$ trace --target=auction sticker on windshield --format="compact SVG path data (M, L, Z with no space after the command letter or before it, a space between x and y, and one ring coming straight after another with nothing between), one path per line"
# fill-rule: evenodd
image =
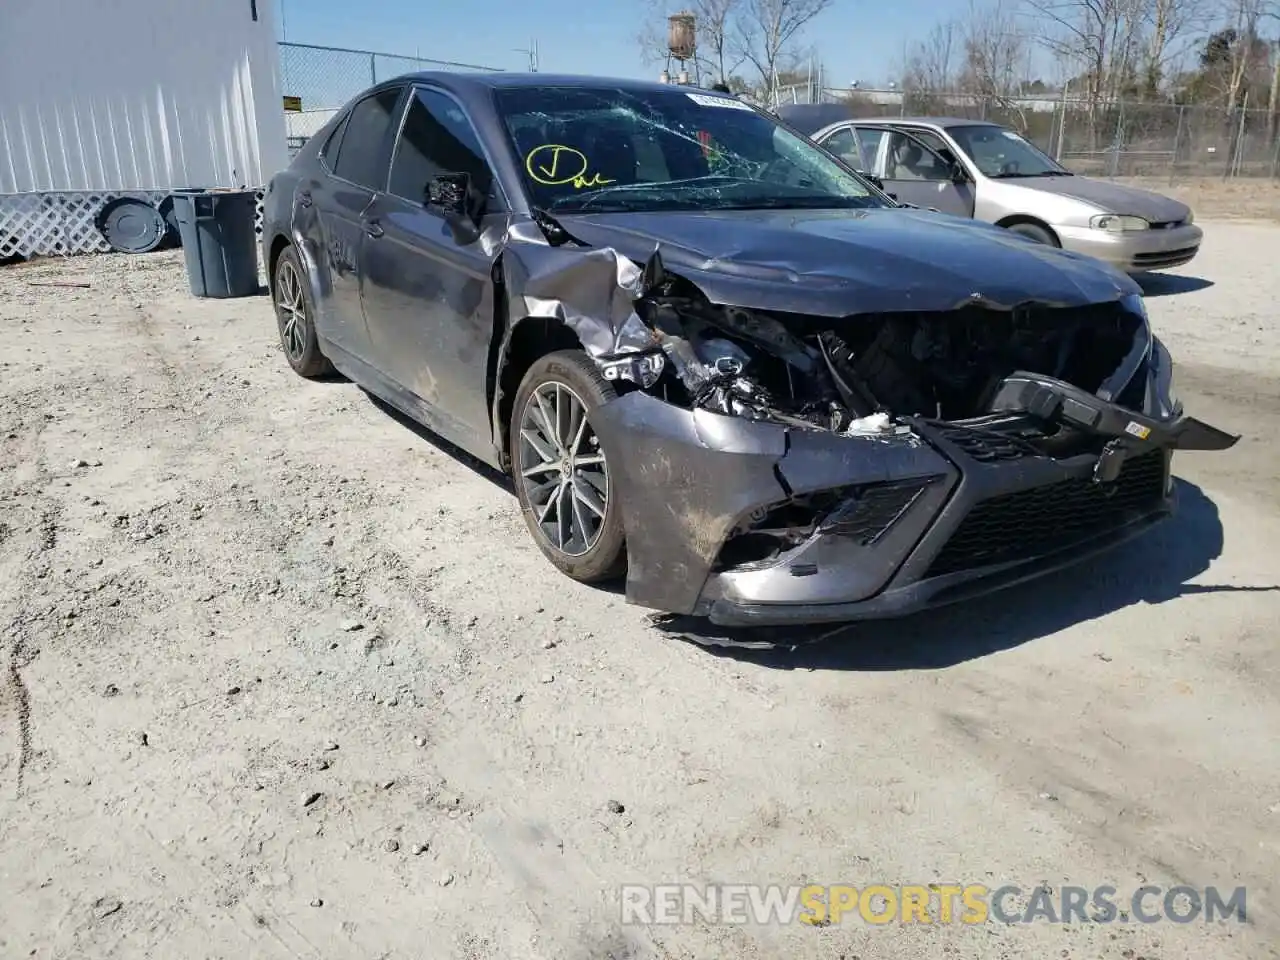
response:
M736 99L690 93L686 95L697 104L704 106L737 109L752 112L752 107Z

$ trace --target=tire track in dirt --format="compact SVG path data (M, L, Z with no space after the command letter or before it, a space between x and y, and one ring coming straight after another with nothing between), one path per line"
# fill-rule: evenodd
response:
M41 493L33 495L35 520L31 527L34 537L22 538L12 534L7 538L7 550L12 557L24 539L28 540L25 557L9 561L17 567L7 579L12 586L12 603L16 608L4 631L4 671L7 693L3 700L10 704L14 734L11 796L16 799L21 796L27 771L33 756L33 724L30 692L22 674L39 652L30 641L31 624L37 620L30 608L30 597L36 594L35 581L48 573L48 555L57 545L61 503ZM52 478L39 448L46 420L36 422L19 444L28 462L33 464L33 474L27 481L9 492L7 498L16 503L23 495L24 486L43 491Z

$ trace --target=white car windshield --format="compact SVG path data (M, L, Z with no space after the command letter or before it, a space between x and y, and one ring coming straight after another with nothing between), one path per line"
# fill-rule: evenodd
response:
M1019 134L1005 128L989 124L976 124L950 127L947 131L961 149L986 177L997 179L1006 179L1051 176L1070 176L1071 173Z

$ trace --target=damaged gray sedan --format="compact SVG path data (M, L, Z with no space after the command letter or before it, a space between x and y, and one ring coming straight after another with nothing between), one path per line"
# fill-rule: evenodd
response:
M1173 449L1225 450L1237 439L1184 415L1173 391L1171 358L1150 328L1137 284L1108 266L979 223L898 206L858 174L770 117L733 98L677 86L539 75L416 74L379 85L346 106L272 182L266 196L262 245L285 355L303 377L339 372L479 459L510 474L532 537L557 569L585 583L625 575L629 601L733 625L836 621L896 615L1023 580L1127 539L1171 512Z

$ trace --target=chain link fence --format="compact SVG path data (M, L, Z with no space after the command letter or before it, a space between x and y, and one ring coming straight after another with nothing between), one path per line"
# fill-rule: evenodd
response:
M1077 173L1098 177L1160 179L1172 184L1202 178L1280 178L1280 117L1261 109L1228 109L1214 106L1119 101L1093 104L1051 93L1041 97L990 98L958 93L881 90L827 90L814 99L847 105L851 117L947 116L989 121L1015 129ZM810 102L804 85L788 90L784 102Z
M381 52L281 42L279 46L282 90L286 98L297 98L296 108L285 112L290 151L294 152L323 126L335 111L357 94L379 82L409 73L424 71L499 72L502 68Z

